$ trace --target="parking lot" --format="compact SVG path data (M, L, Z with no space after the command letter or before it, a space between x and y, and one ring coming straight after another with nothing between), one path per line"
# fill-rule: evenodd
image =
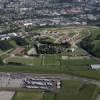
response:
M39 89L52 90L56 90L54 89L60 88L60 82L59 84L60 80L56 79L49 79L45 77L40 78L32 75L33 74L23 73L6 73L0 72L0 88L20 88L33 89L35 88Z
M22 82L23 78L24 77L19 77L16 75L8 73L0 73L0 87L3 88L7 88L5 87L10 88L10 87L13 88L19 88L23 86L23 80Z

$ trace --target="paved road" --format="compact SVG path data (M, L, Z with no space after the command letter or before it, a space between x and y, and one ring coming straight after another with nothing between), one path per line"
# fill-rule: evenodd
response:
M1 79L0 83L5 82L5 85L7 83L8 84L8 82L12 83L12 81L11 80L13 80L15 84L16 83L17 85L14 86L17 86L18 85L19 86L19 84L21 84L21 82L23 79L31 77L31 78L52 78L52 79L60 79L60 80L77 80L83 82L83 83L92 83L92 84L95 84L100 87L100 81L99 80L95 80L95 79L89 79L89 78L85 78L85 77L79 77L80 76L68 75L68 74L65 75L65 74L31 74L31 73L3 73L3 72L0 72L0 79ZM7 81L7 79L11 79ZM5 81L7 81L6 83ZM11 82L10 81L11 81ZM18 82L19 82L19 83ZM18 84L17 83L18 83Z
M42 78L50 78L64 80L78 80L82 82L86 83L97 84L95 85L100 86L100 81L99 80L91 79L83 77L82 77L71 75L65 74L67 75L63 74L34 74L31 76L35 77L39 78L37 77Z

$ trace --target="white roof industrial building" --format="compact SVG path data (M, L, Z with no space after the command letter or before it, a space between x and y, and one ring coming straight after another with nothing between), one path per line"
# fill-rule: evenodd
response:
M93 69L100 69L100 64L92 64L91 67Z

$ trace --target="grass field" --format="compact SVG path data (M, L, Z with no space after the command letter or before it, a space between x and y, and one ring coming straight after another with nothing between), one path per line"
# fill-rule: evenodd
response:
M68 60L61 60L61 65L66 67L61 69L63 69L68 68L66 69L71 70L76 71L74 70L79 71L88 70L89 69L91 64L100 64L100 60L92 59L72 59L74 60L70 59Z
M35 66L30 67L32 66L25 66L11 65L0 65L0 72L24 72L22 73L26 72L24 73L28 72L26 73L40 74L45 74L43 73L48 74L70 74L79 76L84 77L90 78L98 80L100 80L100 70L90 70L92 71L88 70L76 70L72 71L74 70L70 70L66 69L68 70L65 69L65 70L56 66L57 67L52 66L48 67L42 66L37 66L39 67Z
M14 98L14 100L42 100L42 98L43 94L38 92L39 93L35 92L20 92L16 93L16 94Z
M43 58L43 65L54 65L52 66L56 65L60 65L59 59L59 55L58 57L55 53L55 55L44 55Z
M26 92L25 91L23 92L17 92L14 98L14 100L96 100L94 99L96 95L96 90L97 92L96 88L98 88L94 85L90 84L84 84L78 81L68 80L67 81L63 81L62 83L62 87L61 90L60 90L56 92L47 92L35 91L37 92L33 91L29 92L30 91Z
M60 59L58 55L42 55L44 56L30 58L21 57L17 56L13 57L8 57L6 60L6 62L10 63L9 62L15 63L19 63L25 65L32 65L35 66L33 65L38 66L38 65L45 66L50 66L48 65L53 66L59 66L60 64L60 60L59 62Z
M45 92L43 96L43 99L41 100L56 100L56 96L55 93L49 92L50 93L46 92Z
M41 65L41 58L39 58L35 57L31 59L32 58L19 57L9 57L5 60L8 62L19 63L25 65Z
M87 70L89 69L91 64L100 64L100 60L92 59L72 59L62 60L60 56L61 55L44 55L40 57L27 58L25 57L17 57L19 56L15 57L17 56L13 57L9 57L6 59L6 63L7 62L19 63L25 65L30 65L38 67L40 66L45 67L51 68L49 67L53 66L54 70L56 66L57 67L59 71L60 69L63 70L67 70L78 71L82 71Z
M61 92L60 90L60 92L57 96L57 100L61 100L62 97L63 99L64 100L93 100L95 96L95 92L96 86L91 84L82 84L84 85L77 83L79 82L72 81L72 84L71 81L68 81L67 83L67 81L64 83L65 85L64 84L65 88L64 86Z
M48 73L59 74L57 73L61 74L65 74L70 73L68 74L73 74L81 76L83 76L96 79L100 80L100 70L91 70L90 67L91 64L100 64L100 60L92 59L85 59L69 60L61 60L59 55L52 56L48 55L47 56L38 58L36 57L31 59L25 58L21 59L23 58L11 58L6 60L9 62L15 62L24 64L26 65L20 65L20 66L15 64L11 65L13 64L5 65L0 65L0 72L24 72L37 73L41 73L50 74ZM32 64L31 65L31 66L28 65Z

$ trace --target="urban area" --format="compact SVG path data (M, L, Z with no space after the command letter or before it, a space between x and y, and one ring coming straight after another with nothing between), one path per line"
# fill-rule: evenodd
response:
M0 0L0 100L100 100L100 0Z

